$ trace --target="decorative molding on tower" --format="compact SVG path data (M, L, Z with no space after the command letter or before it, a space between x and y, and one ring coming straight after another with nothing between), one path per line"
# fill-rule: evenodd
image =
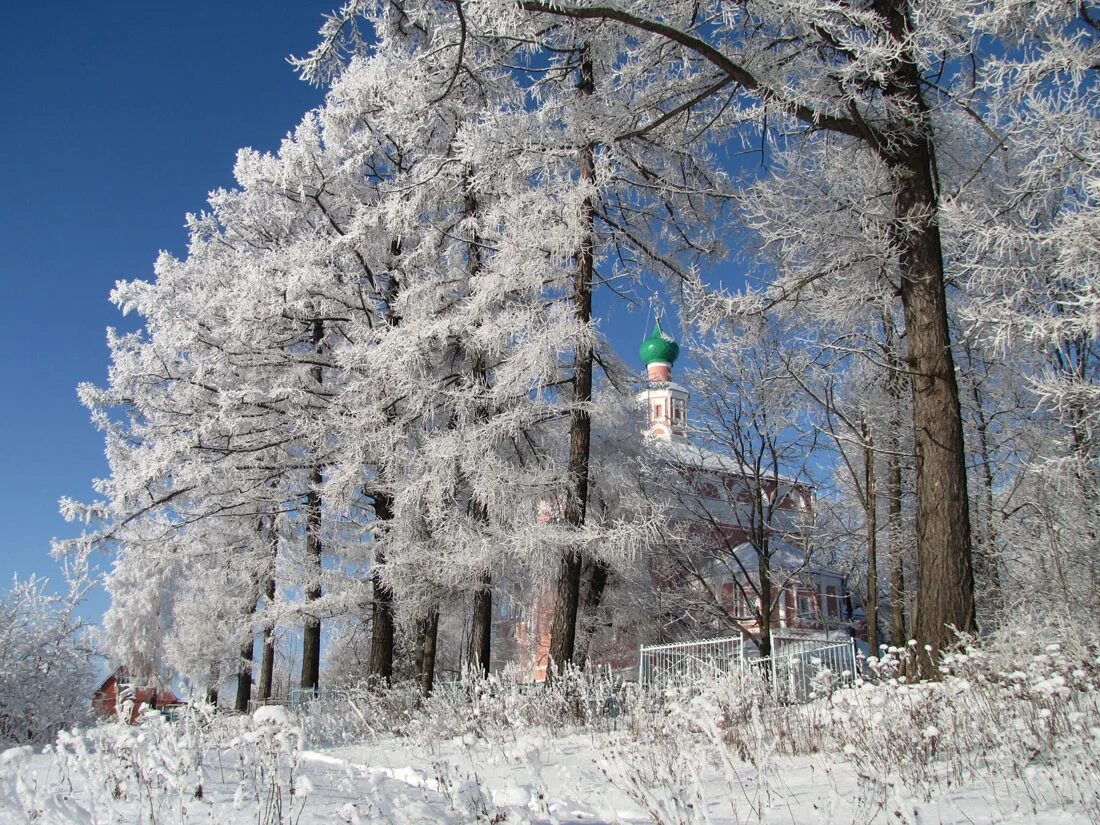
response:
M647 437L666 439L687 437L687 405L689 394L686 389L672 381L672 368L681 350L676 341L662 330L658 321L651 335L642 342L639 353L647 368L647 382L645 388L636 396L646 411L647 425L644 433Z

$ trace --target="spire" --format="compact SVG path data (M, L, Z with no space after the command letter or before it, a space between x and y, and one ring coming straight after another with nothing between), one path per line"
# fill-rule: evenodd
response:
M640 345L639 353L647 368L648 377L650 381L671 381L671 369L679 354L680 348L676 341L661 329L658 320L653 331Z

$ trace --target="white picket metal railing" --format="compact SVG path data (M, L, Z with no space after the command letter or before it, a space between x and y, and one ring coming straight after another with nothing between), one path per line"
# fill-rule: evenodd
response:
M701 641L640 646L638 680L643 688L654 685L669 686L693 683L737 670L744 659L744 639L740 636Z
M858 673L859 663L855 639L837 642L773 639L775 653L768 657L748 657L741 637L728 637L722 639L642 646L639 651L638 682L643 689L679 687L697 684L735 672L744 677L757 677L767 685L779 701L800 702L809 701L815 693L816 681L827 672L834 686L851 684Z

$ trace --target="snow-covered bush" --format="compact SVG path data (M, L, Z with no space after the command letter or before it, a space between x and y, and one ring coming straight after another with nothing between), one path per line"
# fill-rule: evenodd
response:
M1026 784L1033 799L1054 795L1100 816L1100 656L1095 646L1084 644L1065 645L1050 639L1071 637L1043 633L1039 626L1028 630L1010 629L979 643L971 638L962 650L943 657L942 680L907 684L905 663L914 651L892 648L871 665L875 679L831 697L831 740L839 744L844 755L862 770L868 783L901 782L910 792L928 797L959 783L993 779Z
M0 746L20 743L49 741L61 727L82 723L89 716L94 675L90 654L78 636L80 624L73 612L78 596L71 592L68 597L48 594L46 580L33 577L25 581L15 580L11 588L0 596L0 705Z
M53 757L52 782L48 787L31 764L30 748L12 749L0 756L0 820L20 813L27 822L47 817L47 821L104 823L127 822L180 825L191 822L230 821L230 817L263 825L297 822L313 788L299 770L303 739L302 731L281 708L263 708L255 717L215 716L210 707L191 707L170 721L157 712L145 714L140 725L108 724L85 730L62 731L46 754ZM210 794L210 786L217 786L218 793Z
M440 682L430 697L421 698L416 684L402 681L384 689L365 685L336 691L315 700L296 712L296 720L307 733L311 745L347 744L381 735L398 735L431 742L472 732L480 736L512 736L515 730L532 728L558 732L577 728L617 726L634 704L632 693L620 683L599 672L571 669L546 684L529 684L518 682L514 668L484 677L470 670L460 682Z

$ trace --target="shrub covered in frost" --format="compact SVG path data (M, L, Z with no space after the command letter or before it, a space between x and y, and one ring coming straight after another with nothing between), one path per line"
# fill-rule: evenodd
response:
M47 594L45 579L32 578L26 581L15 581L10 589L0 596L0 704L0 746L30 742L49 742L60 728L85 722L89 714L94 677L90 653L78 637L79 623L72 613L76 599Z

